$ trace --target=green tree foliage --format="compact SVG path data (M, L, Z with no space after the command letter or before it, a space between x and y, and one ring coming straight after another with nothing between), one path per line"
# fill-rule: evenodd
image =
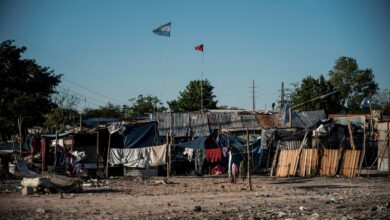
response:
M329 71L329 81L341 94L339 102L338 102L340 106L345 106L348 110L348 112L353 113L360 112L359 106L363 98L367 96L376 94L378 89L378 85L374 79L374 75L371 69L359 69L358 65L356 60L350 57L341 57L337 59L335 65L331 71Z
M217 100L214 100L216 96L212 93L214 88L207 79L205 80L196 80L190 81L185 90L181 92L179 97L176 100L168 101L169 108L173 111L197 111L201 110L201 95L203 92L203 103L204 109L213 109L217 108ZM203 89L201 94L201 88Z
M331 95L324 98L319 98L322 96L329 93L334 91L334 89L330 82L325 79L323 75L319 75L321 76L317 80L311 76L304 78L300 84L293 84L294 87L290 93L290 99L292 103L290 104L293 106L306 102L305 104L300 106L299 109L304 110L317 110L324 109L326 113L336 113L341 109L337 102L341 93L336 93Z
M331 71L329 71L329 80L326 80L322 74L318 79L309 76L303 79L301 83L294 84L292 89L289 94L292 106L305 102L307 103L301 106L301 109L308 110L313 110L324 109L328 113L337 113L345 109L350 113L358 113L362 112L359 106L364 97L375 94L378 89L378 85L374 80L374 75L371 69L360 70L355 59L348 57L341 57L336 60L335 65ZM337 91L339 92L322 99L315 99L332 91ZM314 99L311 103L307 101Z
M380 109L384 115L390 115L390 90L388 89L382 89L384 90L380 90L377 94L372 97L372 108L375 109Z
M95 109L89 108L85 109L82 115L82 116L84 119L95 118L122 118L122 110L120 106L119 105L115 105L111 103L108 103L108 104L104 106L100 106L99 108Z
M133 103L131 107L123 107L127 110L125 110L125 114L128 118L130 116L141 115L147 113L151 113L156 111L159 112L165 111L168 109L167 108L163 106L161 101L156 96L152 96L148 95L148 96L139 95L136 100L135 98L129 100Z
M13 41L9 40L0 43L0 130L2 138L5 138L17 131L17 118L23 119L23 128L30 127L37 125L41 125L44 121L44 115L50 111L54 105L50 98L55 91L54 89L60 82L61 75L56 74L47 67L42 67L36 63L34 59L22 59L21 55L26 51L26 47L19 47L15 46Z

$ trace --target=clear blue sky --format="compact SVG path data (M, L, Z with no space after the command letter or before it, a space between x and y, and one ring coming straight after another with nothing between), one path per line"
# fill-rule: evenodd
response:
M208 79L215 88L214 92L220 105L234 106L248 109L252 109L251 90L252 79L256 80L256 109L270 108L272 102L278 100L281 81L285 82L286 87L309 75L317 77L321 74L327 75L339 56L349 56L356 59L360 68L372 68L381 89L389 88L390 82L390 1L368 0L302 1L253 1L204 0L188 1L96 1L64 1L38 0L34 1L0 0L0 40L14 39L17 45L28 47L25 58L34 58L41 65L51 67L56 73L63 74L62 87L87 97L86 107L96 107L109 101L115 104L130 104L129 98L136 97L140 94L160 96L165 59L169 40L171 45L162 98L163 102L177 98L191 80L200 79L201 65L201 54L193 49L197 44L204 43L205 47L204 77ZM171 38L159 36L152 33L153 28L170 21L172 22Z

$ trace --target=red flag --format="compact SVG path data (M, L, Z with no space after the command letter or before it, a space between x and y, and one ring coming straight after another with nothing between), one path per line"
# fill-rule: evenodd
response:
M203 52L204 48L202 47L204 47L202 43L201 45L199 45L194 48L195 50Z

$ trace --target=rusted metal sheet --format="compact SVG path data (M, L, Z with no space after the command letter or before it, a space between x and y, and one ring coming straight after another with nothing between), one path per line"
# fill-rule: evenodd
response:
M274 116L270 114L260 114L256 116L257 121L260 127L264 129L272 128L276 128L276 126L273 118Z

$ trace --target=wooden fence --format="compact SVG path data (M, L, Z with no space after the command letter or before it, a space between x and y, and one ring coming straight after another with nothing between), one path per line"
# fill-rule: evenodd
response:
M302 149L300 155L298 155L299 149L295 150L280 150L276 166L276 176L280 177L295 176L295 175L302 176L311 176L315 175L326 176L334 176L338 174L346 176L351 178L356 176L359 166L361 158L361 150L346 150L342 152L338 150L328 149L321 151L314 149ZM338 166L340 167L338 171Z

